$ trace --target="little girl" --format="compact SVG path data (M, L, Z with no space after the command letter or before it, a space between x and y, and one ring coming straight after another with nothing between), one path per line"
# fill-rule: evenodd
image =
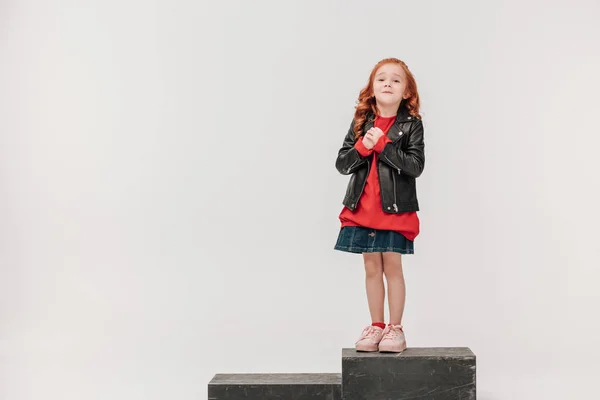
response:
M377 63L371 73L367 86L361 90L353 119L336 160L336 168L342 175L351 175L343 202L344 207L339 216L342 226L334 249L354 253L362 253L366 272L366 291L372 323L364 329L355 345L358 351L401 352L407 347L402 325L405 298L405 284L402 267L402 254L414 254L413 242L419 233L420 223L417 214L419 207L416 191L416 178L420 176L424 167L424 129L419 112L420 102L415 79L404 62L390 57ZM384 321L384 303L385 297L384 274L387 282L390 320L386 327Z

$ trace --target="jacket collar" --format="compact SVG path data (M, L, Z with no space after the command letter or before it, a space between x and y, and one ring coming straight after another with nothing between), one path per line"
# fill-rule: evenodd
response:
M387 135L392 141L394 141L402 136L403 133L400 129L402 123L406 122L410 122L417 119L417 118L409 114L408 109L402 104L399 108L397 113L396 118L393 124L390 128ZM365 126L365 132L374 126L375 115L373 113L369 113Z
M404 122L410 122L416 119L417 118L410 115L408 110L404 104L401 104L397 112L396 118L394 124L398 124ZM367 116L367 122L373 123L375 116L372 112L369 112Z

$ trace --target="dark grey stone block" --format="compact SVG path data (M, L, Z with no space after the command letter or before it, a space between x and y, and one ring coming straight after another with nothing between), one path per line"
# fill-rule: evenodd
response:
M476 400L476 357L469 348L408 348L401 354L387 353L368 353L358 352L354 349L342 349L342 395L344 400L393 400L416 399L447 400Z
M208 400L215 400L293 400L341 400L341 374L331 373L311 374L307 373L295 374L282 374L216 374L208 385Z

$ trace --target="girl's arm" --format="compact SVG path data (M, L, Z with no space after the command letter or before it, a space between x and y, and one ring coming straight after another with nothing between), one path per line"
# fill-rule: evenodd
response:
M424 147L424 130L422 121L420 119L412 125L415 126L409 134L408 144L405 150L400 149L400 140L387 144L380 153L379 159L392 167L398 171L415 178L419 177L423 171L425 162Z
M367 165L367 156L371 154L372 150L366 149L360 140L356 142L353 129L354 121L352 121L349 129L342 146L338 152L338 155L336 161L336 169L343 175L350 175L358 169Z

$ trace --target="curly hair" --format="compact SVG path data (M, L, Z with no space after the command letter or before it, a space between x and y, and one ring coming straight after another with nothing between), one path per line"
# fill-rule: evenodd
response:
M406 94L409 96L401 101L401 106L404 105L408 110L409 114L418 118L422 118L419 113L420 103L416 82L412 74L404 62L395 58L386 58L377 63L371 72L368 83L360 92L355 110L354 121L354 128L355 138L357 139L363 134L362 130L368 114L378 115L373 89L373 83L377 70L382 66L386 64L396 64L401 66L404 71L406 78Z

